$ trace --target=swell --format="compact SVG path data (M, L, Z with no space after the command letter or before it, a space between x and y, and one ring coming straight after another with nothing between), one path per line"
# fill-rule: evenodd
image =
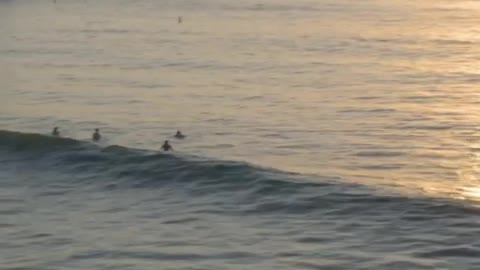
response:
M0 131L0 162L5 164L11 163L33 165L63 172L99 174L110 179L116 179L120 182L126 180L136 187L157 185L167 182L195 182L207 185L217 184L223 188L235 188L251 185L258 182L263 182L279 191L285 188L293 188L300 184L292 179L302 177L296 174L261 168L246 163L229 161L213 160L195 156L187 156L174 153L166 153L141 149L136 149L115 145L104 147L91 143L68 138L55 137L41 134ZM274 189L265 188L263 192L275 192ZM305 183L303 185L310 186Z
M430 220L452 217L479 216L480 209L447 200L443 200L382 193L370 187L356 184L348 184L332 177L310 176L257 167L246 163L206 159L201 157L179 155L139 149L134 149L115 145L103 147L90 143L67 138L60 138L37 134L4 131L0 131L0 164L4 166L27 167L42 171L48 170L72 177L62 178L61 181L72 181L77 185L93 183L102 189L111 190L126 188L140 188L153 189L172 184L188 189L192 196L208 196L223 203L227 200L236 206L227 210L231 214L270 214L275 213L302 214L321 212L325 217L334 216L375 216L387 213L396 213L397 217L406 221L420 222L426 219ZM73 177L77 175L89 177Z
M0 149L5 150L23 152L23 151L30 152L42 151L43 150L48 151L52 151L79 146L81 142L73 139L67 138L53 137L40 134L30 133L23 133L11 131L0 130Z

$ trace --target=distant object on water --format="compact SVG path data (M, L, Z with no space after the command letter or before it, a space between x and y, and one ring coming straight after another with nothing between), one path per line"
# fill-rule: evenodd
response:
M180 132L182 131L177 130L176 134L174 136L175 138L180 139L184 139L186 136L185 135Z
M180 24L184 21L183 20L182 16L178 16L177 20L178 24Z
M59 133L58 127L54 127L54 129L52 131L51 135L54 136L59 137L60 135L60 131Z
M173 151L173 147L169 144L168 140L165 140L163 145L162 146L163 151Z
M92 140L95 141L99 141L101 138L101 136L99 132L99 131L98 127L96 130L95 128L95 131L92 136Z

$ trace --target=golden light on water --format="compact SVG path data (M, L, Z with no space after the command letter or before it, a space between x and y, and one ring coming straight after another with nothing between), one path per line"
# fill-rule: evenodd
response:
M476 201L480 202L480 186L477 187L465 188L464 189L463 194L466 200Z
M459 196L458 194L459 199L465 200L478 203L480 200L480 154L478 150L480 146L476 142L470 146L471 151L473 151L470 161L465 166L465 167L459 170L459 176L460 186L461 186L458 190Z

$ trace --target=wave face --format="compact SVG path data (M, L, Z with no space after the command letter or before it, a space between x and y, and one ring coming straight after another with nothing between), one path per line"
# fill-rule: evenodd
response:
M282 210L298 213L305 211L320 210L327 204L342 204L355 206L351 213L346 210L345 214L354 214L359 207L367 209L375 205L381 206L402 204L420 201L444 214L451 214L469 212L464 207L449 201L423 199L382 193L366 186L345 183L333 178L303 175L262 168L240 162L211 160L199 157L129 148L116 145L103 147L87 142L67 138L55 137L38 134L0 131L0 148L3 164L15 163L17 167L26 166L41 166L47 170L52 170L64 173L97 175L109 180L103 188L151 188L172 183L180 183L194 185L193 189L207 190L213 194L224 192L240 192L248 194L248 202L261 201L267 197L277 200L278 206L271 206L271 211ZM298 200L288 201L283 200L288 196L298 196ZM439 202L443 207L438 207Z
M44 250L33 257L32 262L53 265L59 261L44 260L51 257L63 261L65 265L113 264L122 269L125 261L136 260L138 266L186 261L195 264L235 264L243 260L253 263L263 261L267 269L274 269L277 261L284 261L286 266L304 269L328 265L342 270L354 265L361 265L360 269L398 269L407 265L409 269L436 269L453 265L468 265L479 262L480 257L478 220L479 210L450 201L383 193L365 186L350 184L328 177L300 175L252 166L246 163L212 160L199 157L129 148L115 145L106 147L72 139L0 130L0 184L2 188L1 227L16 236L0 235L7 240L3 247L6 255L14 254L16 245L27 243L27 248L41 244L54 250L63 247L77 247L63 257ZM329 264L316 261L318 251L328 258ZM10 259L6 264L11 267L19 267L20 263ZM91 242L104 243L106 246L92 247ZM402 250L402 256L390 256L394 252ZM22 218L27 219L26 223L14 222ZM178 264L172 269L182 269L183 264ZM25 224L42 224L30 228ZM363 254L357 253L361 245Z
M303 203L311 201L310 205L303 205L308 209L317 208L323 208L324 203L350 203L357 204L362 203L369 204L402 203L413 199L402 196L383 195L372 188L368 188L364 186L344 183L333 178L308 176L263 168L240 162L211 160L199 157L137 149L114 145L103 147L84 141L67 138L56 137L39 134L4 131L0 131L0 148L4 164L15 162L20 167L22 162L28 166L41 166L66 173L97 174L112 180L106 187L110 188L119 187L141 187L148 188L173 182L194 184L197 189L203 185L213 193L222 192L248 191L252 196L248 198L271 196L282 200L284 195L295 195L302 196L315 193L315 198L305 197Z
M55 170L66 173L94 174L110 179L116 183L109 182L106 188L123 187L127 188L134 187L149 188L174 182L179 183L192 184L198 187L204 186L214 192L227 192L245 190L260 197L265 196L277 196L280 200L283 195L294 193L300 194L304 190L315 188L320 189L327 187L334 190L335 186L329 179L325 178L323 182L309 182L302 175L261 168L241 162L211 160L199 157L129 148L116 145L103 147L87 142L72 139L35 134L6 131L0 131L0 150L2 154L2 163L15 163L19 166L42 166L48 170ZM357 187L366 191L368 189ZM339 185L339 189L345 188Z

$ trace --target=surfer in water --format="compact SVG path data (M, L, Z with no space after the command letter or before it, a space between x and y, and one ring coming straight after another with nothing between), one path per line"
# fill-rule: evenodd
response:
M180 139L184 139L186 136L185 135L180 132L182 131L177 130L176 134L174 136L175 138Z
M92 136L92 140L95 141L99 141L101 138L101 136L99 132L99 131L98 127L96 130L95 128L95 131Z
M165 151L173 151L173 148L169 143L167 139L162 146L162 149Z
M60 131L59 133L58 127L54 127L54 130L53 128L51 135L52 133L52 137L53 136L59 137L60 135Z

